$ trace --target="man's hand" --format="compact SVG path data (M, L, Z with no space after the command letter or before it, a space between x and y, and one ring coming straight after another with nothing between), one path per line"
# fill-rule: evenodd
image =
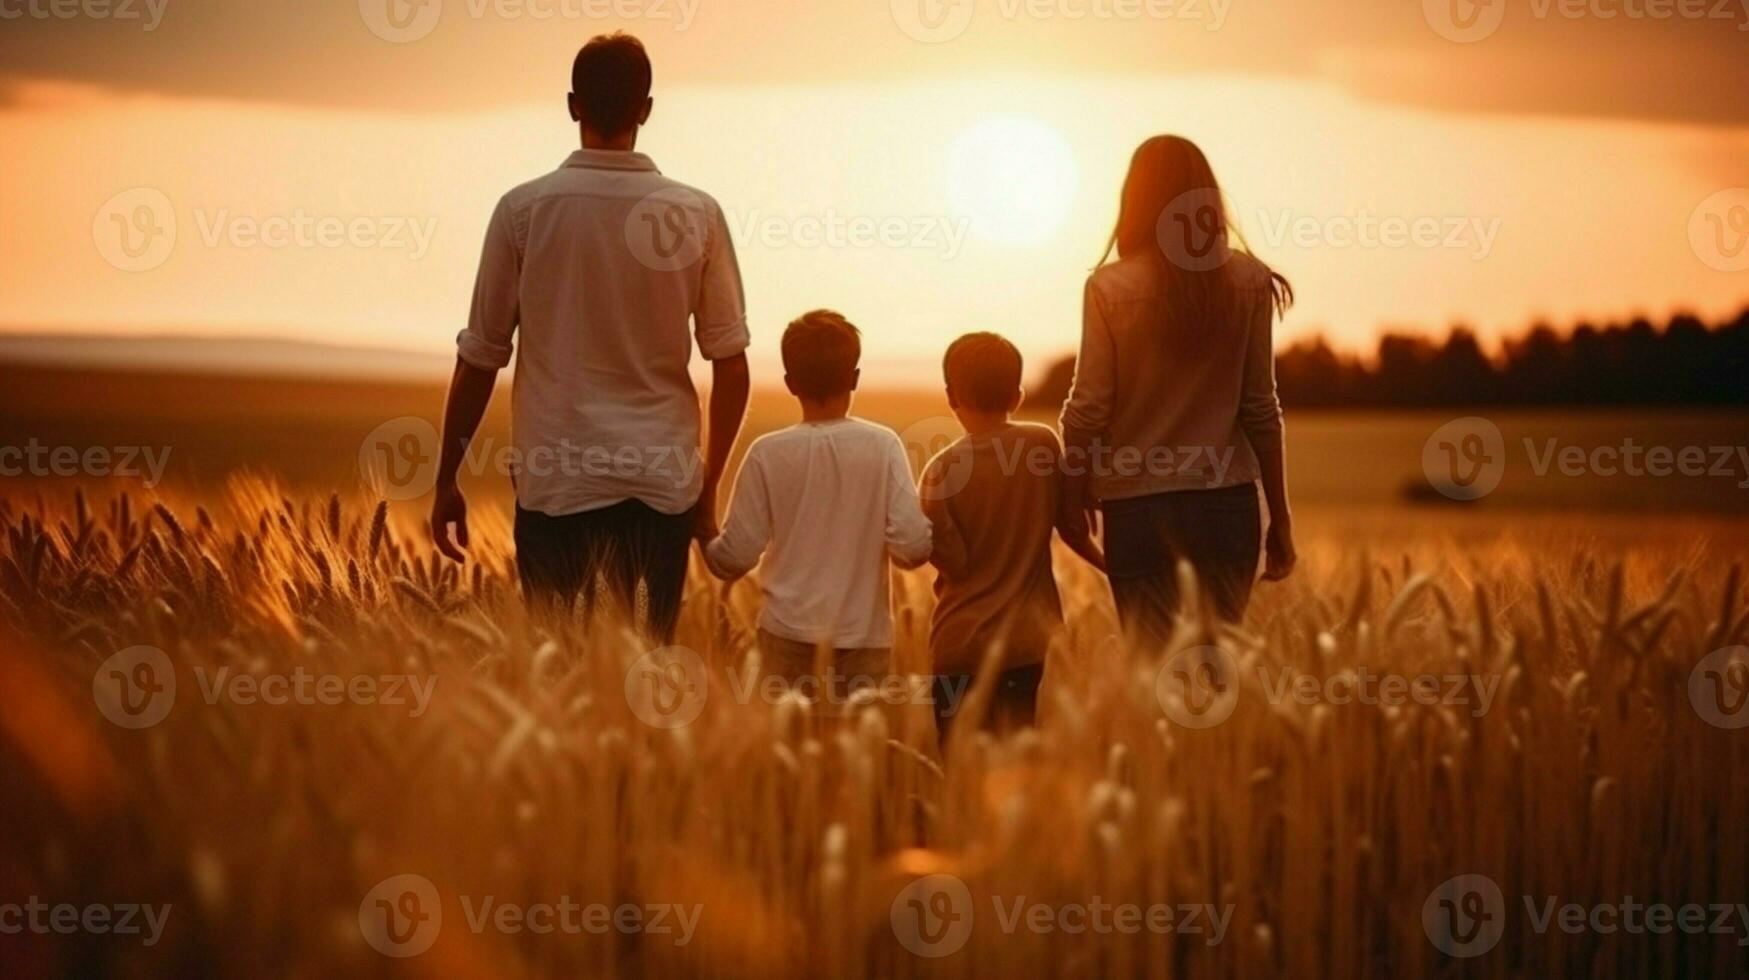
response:
M1289 577L1297 565L1297 552L1293 538L1292 524L1286 521L1272 521L1269 528L1266 543L1266 563L1263 578L1267 581L1281 581Z
M440 483L435 491L430 521L433 538L437 548L443 555L459 563L466 562L465 550L470 542L467 521L467 504L457 485L453 483ZM453 525L455 537L452 543L450 530Z
M703 544L707 544L721 534L717 513L717 489L713 486L707 486L702 492L695 506L693 516L693 537Z

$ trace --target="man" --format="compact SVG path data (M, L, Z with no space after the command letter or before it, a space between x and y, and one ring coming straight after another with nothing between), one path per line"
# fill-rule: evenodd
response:
M598 576L627 611L634 609L640 583L647 597L646 633L665 642L674 634L692 536L715 537L717 488L744 417L749 389L746 315L737 261L721 209L710 196L660 175L650 158L635 151L639 130L651 115L651 65L640 42L626 34L595 37L576 56L568 104L583 144L557 171L511 190L498 204L488 227L468 328L458 337L458 359L448 398L431 526L439 551L460 562L468 543L466 504L456 478L501 370L512 359L512 335L521 332L513 393L515 547L525 598L536 608L566 610L580 592L589 608ZM713 369L708 446L701 463L699 402L688 372L694 338Z

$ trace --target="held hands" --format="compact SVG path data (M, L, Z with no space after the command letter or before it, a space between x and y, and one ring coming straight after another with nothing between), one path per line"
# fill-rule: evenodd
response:
M721 531L717 515L717 487L707 482L694 508L692 536L704 546L720 535Z
M1106 558L1094 539L1099 530L1100 512L1098 501L1092 498L1083 485L1072 484L1066 489L1059 518L1059 533L1074 553L1102 572L1107 570Z
M1291 522L1284 520L1277 520L1270 523L1265 548L1266 556L1264 580L1273 582L1285 580L1291 575L1297 564L1297 550L1294 542Z
M444 556L458 563L465 563L465 551L469 543L466 502L456 483L440 481L434 492L434 499L430 519L431 532L437 548ZM452 543L450 527L454 526L454 539Z

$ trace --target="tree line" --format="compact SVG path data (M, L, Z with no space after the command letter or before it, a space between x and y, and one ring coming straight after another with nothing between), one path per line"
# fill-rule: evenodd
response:
M1677 314L1661 327L1644 318L1600 326L1582 322L1564 335L1544 322L1505 342L1491 354L1469 328L1454 327L1442 342L1423 336L1394 332L1383 334L1372 357L1336 352L1322 336L1302 341L1277 354L1277 376L1283 403L1291 407L1532 406L1652 405L1749 406L1749 311L1748 307L1732 320L1710 325L1689 314ZM1029 408L1056 408L1066 400L1073 377L1074 358L1054 362L1027 401Z

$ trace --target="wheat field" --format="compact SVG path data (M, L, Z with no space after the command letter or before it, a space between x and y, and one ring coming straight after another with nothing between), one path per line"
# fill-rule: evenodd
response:
M1069 626L1049 661L1040 728L1002 739L970 731L940 747L927 704L909 696L846 707L747 695L757 587L723 588L694 572L677 641L707 672L690 724L653 725L627 681L651 647L606 614L560 622L531 620L519 602L502 509L477 505L470 565L439 564L411 508L290 490L262 477L234 477L221 492L55 489L0 497L0 762L8 771L0 894L74 903L155 903L169 907L161 937L0 935L0 971L10 976L1168 977L1725 976L1749 972L1745 928L1631 933L1535 925L1546 902L1730 905L1749 898L1749 737L1702 711L1694 680L1708 655L1749 641L1738 561L1749 532L1731 521L1669 521L1655 537L1629 522L1342 513L1304 517L1303 567L1288 584L1263 589L1242 627L1212 625L1190 604L1169 650L1138 650L1121 640L1104 582L1065 553L1057 557ZM174 666L174 702L154 724L125 728L101 695L119 653L145 646ZM1426 914L1459 875L1484 875L1505 896L1491 946L1452 952ZM1229 658L1224 719L1204 727L1166 680L1185 652L1214 648ZM235 684L239 677L403 678L397 697L353 687L338 702L270 704ZM542 931L481 909L555 904L640 910L632 927ZM898 672L924 672L930 573L898 574ZM1440 678L1438 703L1360 703L1345 682L1377 674ZM1102 908L1173 913L1173 928L1086 928ZM423 922L412 947L368 924L382 898ZM1743 680L1733 661L1714 676L1722 700ZM906 930L913 907L945 916ZM409 880L432 890L407 906Z

